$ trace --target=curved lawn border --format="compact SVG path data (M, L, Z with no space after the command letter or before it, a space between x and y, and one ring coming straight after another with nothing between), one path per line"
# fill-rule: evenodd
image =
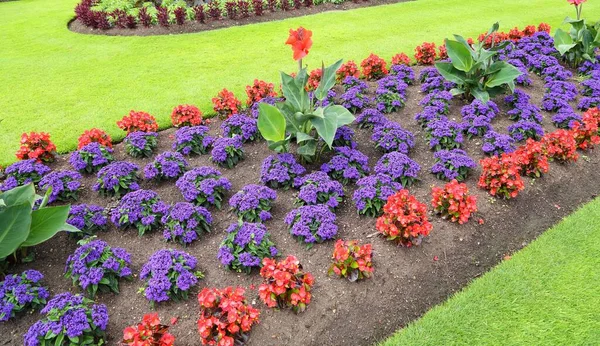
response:
M600 279L600 197L584 206L534 241L530 245L502 263L441 305L434 308L419 319L378 346L413 345L464 345L468 344L495 345L594 345L600 338L600 298L597 285Z

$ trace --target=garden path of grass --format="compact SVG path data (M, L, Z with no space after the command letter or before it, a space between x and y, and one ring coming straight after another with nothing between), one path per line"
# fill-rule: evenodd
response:
M379 346L414 345L598 345L600 338L600 295L598 288L600 277L600 197L569 216L529 245L468 286L443 304L431 310L418 320L388 339Z
M411 55L415 46L425 41L440 42L452 33L474 36L485 30L495 21L500 21L503 29L545 21L556 27L573 9L564 1L529 0L483 1L447 0L422 0L341 12L331 12L279 21L186 35L143 37L114 37L76 34L67 29L67 23L73 16L73 8L78 0L22 0L0 3L0 120L0 164L12 163L21 133L27 131L49 131L60 152L65 152L75 149L77 136L87 128L98 127L106 130L117 140L124 136L114 123L131 109L147 111L156 116L162 128L169 127L169 114L173 107L182 103L196 104L206 113L212 112L210 100L223 86L231 90L244 99L244 87L255 78L276 82L281 69L290 71L296 68L289 48L284 45L288 29L301 25L314 30L314 44L308 59L309 68L316 68L322 59L329 64L338 58L360 60L373 51L388 60L394 53L403 51ZM584 13L600 13L600 2L589 2L584 5Z

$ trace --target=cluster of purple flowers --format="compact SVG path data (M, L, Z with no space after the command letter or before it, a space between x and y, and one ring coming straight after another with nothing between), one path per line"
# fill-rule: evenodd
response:
M244 142L248 141L252 141L259 138L259 135L257 125L257 120L253 118L243 115L239 114L235 114L223 122L221 126L222 131L224 137L228 137L241 136Z
M134 227L138 230L140 237L146 232L150 231L160 226L161 219L169 210L169 206L161 200L156 192L149 190L137 190L127 194L121 199L116 207L112 209L110 217L113 224L119 228Z
M67 221L69 224L81 230L81 232L69 233L81 237L94 235L98 231L106 229L108 219L107 218L105 209L99 205L87 204L79 204L77 205L72 205L69 211L69 215Z
M597 56L596 59L597 62L593 62L586 60L581 63L577 70L579 76L585 76L589 74L594 71L600 71L600 56Z
M140 273L140 279L144 281L144 285L140 290L151 303L154 307L154 303L167 301L170 299L179 300L188 298L188 291L197 283L199 279L204 277L200 271L196 271L197 259L191 255L182 251L171 249L161 249L154 253L143 266Z
M155 158L153 162L145 166L144 173L146 179L167 180L175 179L184 174L188 166L188 163L180 152L171 152L167 151L160 154Z
M388 197L402 189L402 185L386 174L378 173L377 174L364 177L357 182L358 187L353 196L353 200L358 211L359 215L366 215L370 217L378 217L382 215L383 211L383 206L386 204Z
M546 83L545 86L546 90L546 94L553 94L561 97L565 100L569 102L575 100L578 94L577 86L573 83L565 81L555 80L557 81L551 81Z
M269 96L269 97L262 98L260 101L253 103L251 107L250 108L250 112L249 114L252 118L257 119L259 115L259 106L261 103L265 103L270 105L274 105L278 102L282 102L282 98L274 97Z
M261 182L273 188L283 188L287 189L293 186L295 179L305 173L306 169L300 164L296 160L292 154L288 153L282 153L280 154L272 155L268 157L263 161L261 169Z
M446 81L444 77L442 77L435 67L429 67L423 69L419 75L419 79L421 82L421 91L425 93L429 93L433 91L440 91L449 90L455 87L457 85L452 82Z
M69 161L72 167L79 172L94 173L114 160L113 154L113 150L96 142L92 142L71 154Z
M362 92L365 90L358 86L349 88L345 93L344 92L341 96L342 105L346 108L352 113L355 114L368 107L372 100Z
M233 271L250 273L252 269L262 266L262 259L266 257L272 258L278 255L278 251L273 242L269 239L269 235L264 224L260 223L243 222L241 223L236 222L230 225L227 230L227 235L222 242L218 251L217 257L225 267Z
M367 89L368 87L367 83L360 79L356 77L352 76L348 76L343 79L342 83L341 83L345 91L347 91L352 88L357 87L359 91L363 91Z
M73 283L79 286L86 291L91 298L95 297L98 290L101 292L110 292L119 293L119 284L118 280L121 278L131 279L132 272L130 268L131 262L130 254L124 248L111 248L105 241L88 239L81 242L81 246L77 248L73 254L69 256L66 262L65 272L65 276L72 279Z
M263 222L269 220L272 216L270 212L271 208L271 203L276 200L277 196L276 191L263 185L250 184L243 187L243 189L232 196L229 200L229 204L232 210L238 217L241 221L252 222Z
M44 176L39 182L39 186L42 191L47 191L51 188L51 192L48 199L48 203L51 203L55 201L61 201L76 200L78 196L78 193L81 187L81 181L82 177L81 174L75 171L62 171L52 172Z
M175 140L172 146L172 149L184 155L197 154L195 155L205 154L208 152L208 148L213 144L214 138L208 135L209 127L200 125L191 127L188 126L178 129L175 134Z
M436 151L444 149L450 150L451 149L460 148L463 142L462 126L455 122L443 118L438 120L433 120L427 123L426 128L425 136L429 143L430 148Z
M444 115L448 114L449 110L449 105L452 99L452 94L448 91L435 91L426 95L419 103L425 110L428 107L434 107L435 111L439 114L443 114Z
M537 140L544 136L544 131L541 125L536 122L532 121L524 120L520 120L513 124L508 126L508 131L511 137L520 142L530 138Z
M310 205L297 208L288 213L284 220L288 227L292 235L297 237L304 242L310 247L315 243L319 243L334 238L337 234L336 215L325 205L320 204L316 205Z
M392 152L397 151L406 154L415 146L414 137L411 132L403 128L399 123L392 121L388 121L375 127L371 138L376 144L376 148L379 148L385 152Z
M565 109L570 110L571 107L568 101L559 94L553 93L546 93L543 97L541 106L543 110L550 112L554 112Z
M211 160L219 165L229 168L234 167L240 161L244 159L244 152L242 146L243 141L241 136L236 136L232 138L225 137L219 138L215 141L214 146L211 152Z
M421 168L417 162L409 158L406 154L399 152L390 152L382 156L374 167L374 172L377 174L383 174L388 176L393 179L393 181L400 183L402 187L406 188L412 185L417 179L418 174Z
M231 184L229 180L221 175L221 172L211 167L197 167L185 173L182 177L177 180L176 184L186 201L196 203L194 204L206 207L213 205L220 209L225 192L231 189Z
M139 189L138 177L139 167L135 164L123 161L116 161L100 169L97 175L97 182L93 185L92 189L105 196L114 196L118 198L123 195L131 191L134 191Z
M20 274L7 275L0 283L0 322L4 322L16 316L16 314L27 309L33 309L37 310L44 306L49 296L47 289L39 283L43 279L43 275L39 271L33 270L28 270Z
M488 101L487 104L476 99L469 105L465 106L461 109L462 121L461 125L468 138L475 136L482 136L492 129L491 122L499 112L499 109L493 101Z
M363 110L360 114L356 116L355 122L359 128L364 128L368 129L388 122L389 121L382 112L376 109L372 108L368 108Z
M342 184L336 180L332 180L325 172L317 171L297 179L296 186L300 189L295 203L300 206L309 205L323 204L334 210L337 208L342 201L344 196L344 192Z
M369 170L368 161L368 157L358 150L347 147L334 147L335 154L328 163L324 163L321 167L321 171L325 172L332 178L339 181L343 184L347 184L351 181L355 181L368 174Z
M184 246L190 244L200 236L202 232L210 233L212 221L212 214L205 208L201 206L196 206L191 203L185 202L179 202L172 207L169 212L162 217L161 222L165 226L163 236L166 241L178 242Z
M32 325L24 336L24 345L29 346L52 345L63 345L66 343L77 344L84 341L91 345L101 345L106 344L105 333L109 320L108 311L104 304L93 304L93 301L80 295L74 295L68 292L55 295L40 312L46 316ZM77 343L71 340L79 340Z
M586 80L581 83L582 87L581 94L583 96L578 104L578 109L585 111L591 108L600 106L600 68L595 67L595 69L590 71L588 75L589 79Z
M318 107L326 107L335 103L335 98L337 97L337 93L333 90L329 90L326 96L323 100L319 100L315 98L313 92L309 92L309 96L312 100L314 98L315 106Z
M434 154L435 162L430 171L439 179L445 180L449 181L455 179L460 182L466 179L470 170L476 167L476 163L472 160L464 150L458 149L454 149L450 150L440 150Z
M512 65L516 67L521 73L515 80L516 84L524 86L528 86L532 84L532 81L529 75L527 66L520 60L518 59L509 59L507 62Z
M574 110L570 107L566 108L562 108L552 117L552 121L554 125L558 128L565 129L572 129L576 122L582 123L582 117L574 112Z
M342 126L337 129L334 138L332 145L334 147L343 146L347 146L355 149L357 145L355 141L353 140L354 132L349 126Z
M489 131L483 138L482 151L486 154L493 156L499 156L503 153L512 153L515 149L515 140L511 136L493 131Z
M125 138L124 143L126 152L133 157L139 158L140 157L148 157L152 156L153 151L157 145L157 140L158 134L155 132L151 132L137 131L129 133Z
M392 65L390 68L389 75L394 76L401 80L408 85L410 85L414 83L415 79L415 74L413 69L409 66L402 64L398 64L400 65Z
M27 160L19 161L8 166L4 172L6 178L2 184L0 184L0 190L5 191L10 190L18 186L22 186L31 183L36 184L41 180L43 176L50 172L50 168L42 163L38 163L35 159L29 159Z
M514 108L508 111L507 114L511 120L518 121L520 120L531 121L541 124L543 120L543 117L539 108L531 103L526 102L522 103L516 104Z
M384 113L389 113L397 111L403 107L405 103L405 96L399 93L395 92L382 88L378 88L376 91L376 95L375 99L376 105L377 110Z

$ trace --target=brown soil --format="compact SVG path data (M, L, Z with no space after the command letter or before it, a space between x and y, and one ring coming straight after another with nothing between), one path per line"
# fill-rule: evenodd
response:
M85 34L117 36L141 36L168 35L199 32L212 30L235 26L241 26L249 24L282 20L288 18L297 17L331 11L344 11L364 7L376 6L413 0L365 0L349 1L349 0L341 4L325 3L307 8L303 7L297 10L293 8L287 11L283 11L279 9L274 12L265 9L262 16L256 16L252 11L247 18L237 18L232 20L228 18L224 18L217 20L211 18L207 18L205 23L200 23L193 21L187 21L182 25L173 24L168 27L163 27L159 25L154 25L148 28L139 25L136 29L129 29L111 28L107 30L94 29L87 27L78 21L72 20L68 25L69 29L75 32Z
M219 263L216 254L226 228L235 218L226 211L212 210L214 217L213 232L184 250L199 258L200 269L207 275L198 288L236 285L247 287L247 299L261 309L261 322L251 333L249 345L367 345L384 338L397 329L414 320L502 260L505 255L522 248L555 223L578 207L596 196L600 177L600 155L594 151L585 154L577 163L568 165L552 163L548 174L537 180L526 178L526 189L516 199L508 201L495 199L476 187L479 169L475 169L466 181L472 193L477 195L479 211L469 223L459 226L432 215L433 230L420 247L400 248L377 236L373 236L375 219L358 217L351 198L355 186L346 186L346 199L338 213L339 237L373 243L375 272L374 278L357 283L326 276L333 248L333 241L317 245L309 250L290 236L283 222L284 215L293 208L294 191L278 191L278 199L274 205L274 218L266 224L282 255L294 254L299 258L305 269L315 275L314 299L304 313L296 315L291 312L267 309L259 300L256 288L262 280L256 272L249 275L228 272ZM430 186L444 184L428 172L433 162L433 154L427 147L422 132L412 117L420 110L418 103L423 97L418 85L409 87L407 107L388 116L415 134L417 144L410 156L421 164L420 182L410 189L419 200L430 204ZM11 273L30 268L42 271L52 294L65 291L80 292L62 275L66 258L76 249L76 242L64 233L37 247L37 258L33 263L11 267ZM121 281L121 295L101 294L96 300L108 306L110 315L109 344L117 344L124 327L135 323L150 310L148 301L136 292L141 283L137 277L132 282ZM112 245L126 248L132 255L132 269L136 274L151 254L165 247L181 248L176 244L165 244L159 231L139 237L136 230L122 231L112 227L98 236ZM192 298L186 302L160 304L157 310L165 321L177 316L180 320L172 329L179 345L200 345L195 323L199 304ZM233 187L227 198L247 184L259 182L261 161L271 153L263 141L244 145L247 158L233 169L220 169L232 181ZM22 336L40 315L32 312L0 325L3 344L16 345L22 343ZM360 150L369 156L371 168L382 154L374 149L369 130L355 130ZM173 183L144 183L143 188L156 190L165 201L175 202L183 199ZM80 202L110 205L116 201L99 197L88 188L93 184L93 176L87 176ZM526 88L535 103L540 104L543 91L542 81L533 75L535 84ZM174 129L159 133L159 151L170 150ZM480 139L472 139L464 146L472 158L481 158ZM191 166L212 165L208 155L190 158ZM504 116L498 116L493 125L496 130L503 131L511 122ZM118 159L134 161L142 166L151 159L135 160L125 156L120 143L116 148ZM67 157L63 155L53 169L68 169ZM451 117L460 117L460 101L454 101ZM544 126L547 131L555 130L546 113ZM213 134L219 133L219 120L211 124ZM485 222L481 225L477 222L480 218Z

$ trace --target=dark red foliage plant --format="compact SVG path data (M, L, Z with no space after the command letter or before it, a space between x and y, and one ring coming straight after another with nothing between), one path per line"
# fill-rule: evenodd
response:
M204 6L205 5L201 5L193 7L194 15L196 22L201 23L205 23L206 17Z
M261 0L252 0L252 5L254 13L257 16L261 16L263 15L264 5L263 1Z
M303 0L303 2L304 6L308 8L312 6L313 6L314 3L313 0Z
M290 10L290 5L289 0L280 0L280 7L283 11L287 11Z
M92 0L84 0L75 6L75 11L76 19L86 26L95 28L97 27L94 13L91 9L93 2Z
M220 1L218 0L214 0L208 3L208 13L209 17L213 19L218 20L221 18L222 14L220 6Z
M294 8L295 9L297 10L301 8L302 6L302 0L293 0Z
M156 7L157 11L157 18L160 25L164 27L169 27L170 23L169 22L169 17L168 10L166 7L158 6Z
M174 10L175 20L177 25L182 25L185 23L186 15L185 9L181 7L179 7Z
M238 0L238 5L239 13L241 18L245 18L249 17L250 5L250 4L248 1L244 0Z
M275 12L277 8L277 0L267 0L267 6L270 12Z
M98 12L93 12L93 15L96 27L97 28L101 30L106 30L110 28L111 26L109 19L109 15L107 12L103 11L96 11Z
M237 4L235 1L227 1L225 4L226 14L227 12L227 17L230 19L235 19L237 16L238 5Z
M141 7L138 13L138 18L141 25L145 27L150 27L152 24L152 19L149 13L148 12L146 7Z

